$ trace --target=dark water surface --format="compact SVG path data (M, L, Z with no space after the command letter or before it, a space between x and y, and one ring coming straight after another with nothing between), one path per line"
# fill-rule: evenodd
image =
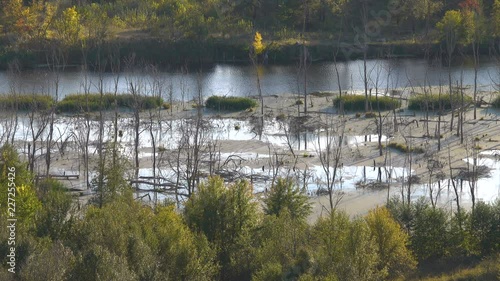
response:
M155 89L160 89L166 98L171 88L174 98L180 99L183 95L186 101L196 95L201 87L204 96L222 95L248 96L257 94L256 69L251 65L240 65L218 64L213 67L206 69L201 73L195 71L185 74L178 72L158 72L154 74L146 71L122 72L118 74L108 73L101 74L94 72L74 70L66 71L56 74L47 70L28 71L15 75L6 71L0 72L0 93L6 93L14 90L20 93L49 93L54 95L57 87L59 97L74 93L82 93L86 87L91 92L98 92L99 84L107 92L114 92L116 82L120 93L128 93L131 83L144 94L149 95ZM367 61L368 83L370 88L393 88L418 87L424 84L434 86L441 84L448 85L448 69L440 64L431 62L421 59L389 59L387 60L371 60ZM303 92L304 77L295 65L266 65L259 68L262 90L265 95ZM325 62L309 65L307 73L307 86L308 92L321 91L338 91L337 77L334 62ZM342 90L359 90L364 89L363 78L363 60L341 62L337 64ZM500 67L492 61L483 61L480 66L478 77L478 84L483 86L479 90L492 90L491 85L500 81ZM463 85L473 85L474 72L472 64L465 62L451 66L451 75L455 85L463 76Z

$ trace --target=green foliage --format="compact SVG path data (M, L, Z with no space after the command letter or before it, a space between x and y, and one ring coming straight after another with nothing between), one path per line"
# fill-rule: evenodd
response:
M356 111L365 110L365 96L361 95L343 95L342 97L338 97L334 99L334 106L338 108L342 102L345 110L351 110ZM396 99L389 97L384 96L380 97L370 96L369 101L373 110L389 110L394 109L400 107L400 102Z
M450 223L449 214L443 210L438 208L433 208L423 201L416 202L410 205L404 204L398 201L393 201L387 206L393 215L405 228L410 234L410 244L412 249L419 261L431 260L447 256L450 252L452 248L450 230Z
M451 40L455 41L461 36L463 32L462 28L463 28L462 24L463 18L460 12L461 11L453 10L446 11L446 12L441 21L440 21L435 25L440 32L441 36L446 38L447 40Z
M97 176L91 180L93 188L97 193L89 202L100 206L113 201L121 196L126 195L131 196L131 187L127 181L126 174L127 170L130 168L130 164L128 160L120 154L119 147L115 144L110 144L104 153L103 162L98 163Z
M212 262L213 254L204 238L191 233L178 214L174 211L173 207L160 207L154 212L148 207L127 197L120 197L100 208L91 206L87 211L84 219L78 222L73 228L74 243L73 248L82 254L78 260L73 273L74 280L128 280L212 280L216 268Z
M58 181L51 179L46 179L38 184L39 196L43 207L39 213L37 219L37 235L41 237L45 236L49 236L51 239L56 240L60 239L65 233L64 233L67 228L68 218L72 205L72 198L70 194L66 192L65 187Z
M15 199L15 216L18 221L19 228L31 229L34 225L35 216L42 206L32 186L32 177L26 169L26 165L20 161L17 152L13 146L6 144L0 149L0 169L1 173L0 178L0 184L5 187L5 192L0 192L0 212L5 215L8 210L8 193L15 194L15 198L11 196L9 198Z
M240 273L246 271L242 266L249 266L242 264L234 264L230 261L238 258L234 256L243 253L249 253L246 249L248 245L247 240L249 232L256 226L258 218L257 210L257 206L253 199L252 189L248 182L244 181L237 182L229 186L225 185L222 178L218 177L212 177L207 182L200 184L197 193L193 194L185 204L185 215L186 221L192 230L204 234L217 250L218 260L221 266L221 278L225 280L237 279Z
M475 206L470 215L470 227L471 239L477 250L481 255L485 256L500 252L500 200L497 200L495 204L491 205L483 202L478 202Z
M500 38L500 0L494 0L493 7L493 9L491 17L491 25L492 33L493 37L497 39Z
M50 96L46 95L40 95L34 94L30 95L28 94L18 95L10 94L8 95L0 95L0 108L7 110L20 110L27 111L46 110L50 108L55 103L54 99Z
M311 262L308 237L309 235L309 227L304 220L293 218L289 210L283 209L279 215L266 215L257 234L256 232L258 245L254 260L255 270L251 280L295 280L300 276L310 270Z
M500 256L491 256L486 258L480 262L469 267L463 268L462 266L452 272L442 274L438 277L431 277L425 278L424 279L422 275L418 280L427 281L468 281L472 280L477 281L485 281L500 280Z
M285 210L288 210L293 219L305 220L311 211L311 205L308 201L308 197L295 185L291 179L278 178L277 182L272 186L270 188L269 192L264 200L265 205L264 210L267 215L278 215Z
M64 9L62 13L61 17L55 21L54 26L58 39L62 41L65 46L71 46L77 43L81 36L81 31L80 16L77 11L75 6Z
M448 255L449 239L449 221L448 216L444 210L432 208L426 205L420 209L416 209L415 213L414 230L412 235L411 244L414 251L419 260L427 260L427 259L443 257Z
M65 246L59 241L52 243L46 243L49 245L44 245L35 249L26 260L28 261L22 268L21 275L21 280L32 281L56 280L61 281L70 279L70 273L75 263L76 259L71 249Z
M249 109L257 106L257 102L253 99L241 97L228 97L216 96L212 96L207 99L206 103L206 107L211 109L218 110L222 110L239 111Z
M132 271L128 267L126 259L115 254L110 250L92 243L88 250L80 257L79 256L70 280L92 280L101 281L110 280L119 281L117 280L133 281L138 280L138 276Z
M387 271L390 276L402 276L416 267L416 261L407 247L409 242L409 236L401 229L399 224L394 220L388 209L384 207L380 208L379 207L369 212L365 219L370 229L371 236L375 242L376 248L379 254L378 269L382 271Z
M418 95L410 97L408 104L408 108L411 110L422 110L422 111L427 109L431 111L442 110L448 110L452 108L452 104L456 108L462 104L462 96L457 93L451 95L445 94L436 94ZM472 102L472 98L468 95L464 95L464 104L468 104Z
M116 104L118 108L136 108L143 110L151 109L160 107L163 103L162 99L158 97L125 94L115 95L111 93L108 93L101 95L97 93L95 94L76 94L67 96L57 104L57 109L61 112L71 113L88 112L103 110L110 110L114 108L116 98Z
M333 211L328 217L320 218L314 227L313 232L313 260L316 262L313 266L313 274L323 280L376 280L381 279L386 275L384 271L377 270L377 263L379 258L375 242L370 236L370 229L364 220L360 219L350 221L346 214Z

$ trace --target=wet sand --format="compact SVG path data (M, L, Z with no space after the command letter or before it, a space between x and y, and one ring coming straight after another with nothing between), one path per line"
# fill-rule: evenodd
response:
M463 142L456 132L458 118L454 117L454 131L449 131L452 115L450 111L442 116L441 141L441 150L438 151L438 140L436 136L437 115L431 114L429 119L433 122L425 122L423 113L406 110L397 113L398 131L394 132L392 112L383 112L383 134L391 137L383 145L390 142L403 143L424 149L424 154L412 154L411 166L406 154L390 149L383 149L383 156L379 156L378 142L364 142L347 145L343 151L341 165L346 166L364 166L375 167L386 166L411 168L412 174L419 176L421 182L428 182L431 170L435 175L437 171L428 166L428 159L438 160L443 166L440 170L445 178L449 178L455 169L466 167L465 158L475 156L479 152L500 149L500 110L487 107L477 108L477 118L473 120L473 109L468 107L464 120L464 137ZM257 138L248 139L246 135L240 140L230 138L234 135L230 132L227 139L217 141L219 152L227 154L248 154L236 165L244 165L254 169L271 169L273 164L270 155L280 155L284 161L283 166L289 168L295 162L298 169L321 165L318 155L318 149L312 148L290 151L286 144L276 145ZM386 203L388 196L387 190L354 190L346 190L336 209L345 211L352 216L363 215L373 208ZM271 123L276 122L276 117L303 116L303 104L298 108L295 102L302 97L285 93L284 95L265 97L264 106L264 119ZM307 101L309 118L305 125L312 128L326 122L338 123L340 118L332 107L333 97L319 97L309 96ZM351 136L373 135L377 133L375 119L356 116L355 112L348 112L344 117L346 121L344 134ZM83 175L82 162L74 146L63 155L55 154L51 172L78 171ZM260 107L252 111L236 112L231 113L203 110L204 118L216 118L246 122L251 119L260 118ZM188 103L183 110L182 104L174 104L172 113L168 110L161 110L161 119L166 120L176 120L196 115L196 110ZM311 223L330 209L328 196L314 196L309 200L313 205L313 213L309 219ZM140 168L152 168L151 156L152 148L147 146L140 149L146 156L141 158ZM86 185L80 181L66 181L69 187L84 190ZM482 93L483 100L492 100L494 93ZM397 188L393 187L390 196L397 195ZM147 119L148 113L143 112L142 117ZM95 155L91 162L95 166ZM404 100L402 108L407 107ZM121 113L125 117L130 113ZM39 164L44 163L39 158ZM145 130L142 134L149 133ZM128 142L123 146L129 146Z

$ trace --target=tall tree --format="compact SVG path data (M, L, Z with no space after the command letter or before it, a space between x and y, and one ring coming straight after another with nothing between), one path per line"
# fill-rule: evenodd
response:
M454 52L457 44L462 37L463 33L462 24L463 19L462 15L459 11L455 10L451 10L446 12L444 16L440 22L438 22L436 26L440 32L441 36L445 43L447 58L448 69L449 95L451 105L452 115L450 125L450 131L453 131L453 124L455 112L455 106L452 97L453 93L451 71L451 65Z
M248 182L243 181L237 182L229 186L225 185L223 179L219 177L211 177L207 182L199 184L198 192L193 194L186 203L184 212L187 223L194 231L203 233L214 246L217 251L217 255L221 266L219 278L223 280L233 280L237 278L242 269L237 267L244 265L235 265L230 261L241 251L246 252L244 242L249 233L256 225L258 219L257 210L257 206L253 199L252 189Z
M277 182L273 185L271 187L269 192L264 200L265 205L264 210L266 214L278 216L285 209L289 211L293 219L305 219L309 215L311 207L306 194L305 194L295 185L291 179L278 178Z
M409 238L405 231L404 233L397 222L393 218L389 211L384 207L377 207L377 208L369 212L365 219L370 229L372 239L374 239L377 251L379 255L378 265L378 269L382 271L387 271L391 277L402 276L409 271L415 268L416 262L409 249L408 250Z

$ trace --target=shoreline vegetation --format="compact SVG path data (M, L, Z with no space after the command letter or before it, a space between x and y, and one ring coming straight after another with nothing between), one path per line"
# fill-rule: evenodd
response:
M115 101L118 109L138 107L139 110L145 110L159 108L170 110L172 104L165 102L163 98L142 95L103 93L105 94L91 93L87 94L70 94L56 102L52 96L41 94L0 94L0 109L15 111L44 111L49 110L55 105L56 113L76 113L95 112L100 110L111 111L115 109ZM462 96L457 93L452 95L446 94L423 94L415 93L408 98L407 104L403 109L400 98L387 95L369 95L368 100L369 106L374 112L366 112L367 116L375 117L375 112L393 110L402 111L406 109L417 112L424 112L428 110L434 112L450 110L454 107L459 107L462 102L467 105L471 105L472 97L466 94ZM229 97L213 95L208 97L204 103L204 107L217 111L242 111L246 110L252 112L254 108L258 107L258 103L255 98L228 96ZM355 94L343 94L341 98L336 92L313 92L308 95L318 98L333 98L333 107L338 110L342 103L344 110L358 112L355 116L360 116L359 111L365 111L365 97L362 92ZM492 108L500 108L500 95L496 95L491 102ZM297 101L295 105L301 105L304 103ZM288 97L288 94L281 97ZM397 89L393 91L401 91Z
M186 40L174 42L151 38L137 40L132 38L126 40L120 39L104 41L98 46L88 47L84 50L76 47L70 47L65 50L66 61L64 66L55 64L47 61L47 55L52 52L53 45L41 46L34 50L29 48L12 48L0 43L0 70L8 70L11 63L15 62L19 68L29 70L29 69L63 67L68 69L94 65L96 60L105 53L101 49L110 50L119 54L122 60L132 57L147 64L152 64L161 68L174 68L191 66L210 65L219 63L238 64L251 64L249 57L249 47L243 42L236 42L232 40L210 39L199 41ZM430 53L434 57L440 58L444 61L446 54L442 52L440 42L423 43L419 42L411 42L403 43L395 41L380 43L375 42L367 44L367 59L380 59L405 58L428 59ZM340 46L335 42L307 42L308 53L313 63L325 61L331 62L335 61L339 62L363 59L363 53L356 50L360 47L354 44L341 46L347 48L347 52L339 52ZM267 64L284 65L300 63L302 45L300 40L291 40L294 42L288 42L272 45L268 48ZM456 60L463 60L465 55L469 55L472 51L469 47L465 46L454 56ZM481 44L480 49L480 54L487 57L491 55L491 47L487 44ZM82 57L82 51L86 53L86 57Z
M112 61L134 60L160 67L174 67L220 63L253 63L250 54L253 37L256 32L262 35L262 50L256 60L271 64L296 64L305 58L308 63L322 61L340 61L375 58L423 58L447 63L452 59L461 60L482 57L497 57L500 34L500 4L490 1L478 3L474 0L442 2L434 0L426 7L415 1L401 2L387 1L363 1L359 0L341 1L302 1L266 2L255 5L250 1L242 1L235 3L219 0L204 2L189 0L179 3L171 0L159 2L150 0L135 4L129 1L118 0L111 3L81 2L73 6L59 1L48 3L7 0L0 11L0 69L18 70L45 67L66 67L85 66L91 69L127 68L125 64L112 66Z

